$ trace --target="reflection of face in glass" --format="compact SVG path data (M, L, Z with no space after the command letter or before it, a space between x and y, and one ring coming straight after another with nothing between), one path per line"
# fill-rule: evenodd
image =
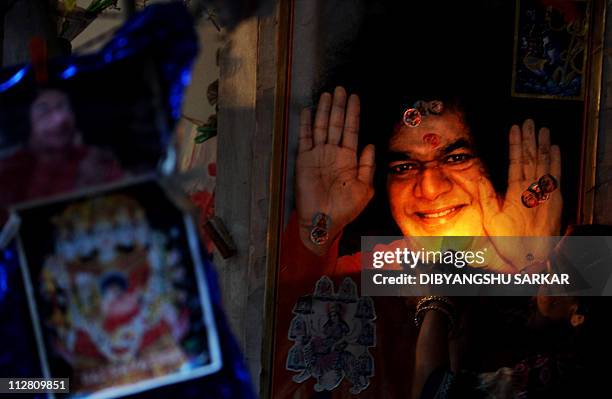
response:
M75 117L67 95L59 90L49 89L41 92L32 103L30 109L30 145L33 149L41 151L55 151L68 149L74 142L76 135Z
M444 112L439 116L431 115L425 118L418 127L407 127L403 125L396 129L389 143L389 151L387 187L392 215L405 236L470 235L476 236L484 234L478 191L478 183L480 179L487 178L482 163L475 153L472 144L472 135L459 114L455 112ZM433 146L422 139L429 134L435 134L439 139L438 146Z

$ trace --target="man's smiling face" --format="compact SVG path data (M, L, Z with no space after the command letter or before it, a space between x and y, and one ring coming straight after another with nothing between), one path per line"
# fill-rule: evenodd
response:
M440 115L429 115L416 127L402 126L396 129L389 142L387 164L387 188L393 217L405 236L436 236L440 235L473 236L484 235L482 213L479 200L478 183L480 179L487 178L483 164L477 156L473 147L473 137L458 113L449 110Z

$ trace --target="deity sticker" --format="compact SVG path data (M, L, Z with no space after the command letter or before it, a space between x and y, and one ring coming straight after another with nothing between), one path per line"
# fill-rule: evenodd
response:
M415 108L409 108L404 112L403 117L403 122L406 126L411 127L416 127L420 125L422 118L421 113Z
M528 208L533 208L546 201L550 198L550 194L558 188L558 183L555 177L550 174L547 174L540 177L537 182L532 183L521 195L521 200L524 206Z
M351 394L358 394L369 386L370 379L374 374L374 360L368 349L375 346L376 339L375 310L372 297L358 297L356 283L350 278L345 278L335 293L333 282L325 275L316 284L314 294L302 296L297 301L293 310L294 317L290 324L288 338L295 343L287 355L286 369L299 373L293 376L293 381L301 383L311 378L317 379L314 388L317 392L330 391L338 387L345 377L352 385L349 390Z
M97 397L117 397L213 373L222 366L217 334L198 249L197 236L190 218L179 210L156 182L149 181L101 192L24 208L17 210L22 222L19 236L23 268L35 327L40 333L39 345L43 366L49 377L70 377L71 393L77 396L93 394Z
M405 110L402 120L405 125L409 127L415 127L419 126L423 119L429 115L439 115L443 112L444 108L443 102L439 100L427 101L421 100L417 100L413 105L413 106Z

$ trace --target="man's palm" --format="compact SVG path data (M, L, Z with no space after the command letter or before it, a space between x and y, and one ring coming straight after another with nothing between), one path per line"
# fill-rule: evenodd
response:
M337 87L332 97L329 93L324 93L319 100L313 124L309 110L304 110L301 115L298 154L296 165L296 192L297 210L304 244L316 250L308 240L306 232L313 227L313 218L320 213L326 214L330 219L329 232L331 237L335 236L363 210L373 195L374 149L372 145L366 146L358 160L357 154L360 107L358 97L352 94L348 100L344 88Z
M363 210L372 196L372 186L368 182L364 182L358 179L358 166L355 151L335 145L325 144L299 154L297 160L297 183L299 204L298 208L300 219L305 221L311 219L317 212L323 212L329 215L333 215L332 222L341 226L345 225Z
M536 240L531 237L546 237L559 235L562 206L562 197L559 189L550 194L549 199L533 208L528 208L522 204L521 197L524 190L545 174L551 174L560 182L561 160L559 146L550 145L550 132L544 128L540 129L537 146L533 121L527 119L521 128L513 126L509 135L510 151L510 164L508 176L508 188L503 202L500 203L493 188L488 180L482 179L480 187L481 204L483 209L484 225L487 235L491 237L500 255L509 260L519 269L526 265L524 255L530 254L536 259L543 259L547 257L551 240L547 239ZM512 240L497 239L496 237L525 237L522 243L522 248L518 248L516 242Z

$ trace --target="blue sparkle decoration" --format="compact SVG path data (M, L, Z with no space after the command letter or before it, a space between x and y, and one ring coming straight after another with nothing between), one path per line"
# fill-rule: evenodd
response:
M168 4L154 4L147 7L141 12L135 15L122 26L105 46L96 54L49 60L49 74L50 80L64 81L85 73L100 71L127 59L152 60L160 72L158 79L166 96L164 100L164 105L168 113L169 129L172 129L180 117L184 91L190 80L191 69L198 51L198 43L191 16L183 4L176 2ZM32 69L30 65L22 65L17 69L13 68L2 71L10 76L0 83L0 93L27 84L31 84L33 79ZM170 140L162 135L161 140L166 144Z
M4 82L0 83L0 92L4 92L18 84L18 83L22 81L23 78L26 74L28 70L28 66L25 66L20 69L12 76Z
M61 75L62 79L66 80L72 77L77 73L78 69L75 65L70 65L65 69Z
M7 271L6 273L7 266L3 263L0 262L0 302L3 302L2 301L6 295L8 289L7 278Z

